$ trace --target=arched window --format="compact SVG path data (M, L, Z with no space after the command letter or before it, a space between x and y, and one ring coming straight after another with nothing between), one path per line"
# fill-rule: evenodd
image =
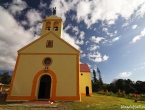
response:
M59 26L59 22L54 22L54 29L52 30L57 31L58 31Z
M51 22L49 20L46 24L46 30L50 31L51 29Z

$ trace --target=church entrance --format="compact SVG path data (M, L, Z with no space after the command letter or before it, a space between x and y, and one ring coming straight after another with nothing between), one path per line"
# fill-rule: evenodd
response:
M50 99L51 83L51 77L48 75L43 75L40 80L39 88L38 99Z
M90 87L86 86L86 96L89 96L89 88Z

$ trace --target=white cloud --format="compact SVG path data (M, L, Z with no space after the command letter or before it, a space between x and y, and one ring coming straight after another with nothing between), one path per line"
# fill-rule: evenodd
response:
M89 42L90 41L86 41L86 46Z
M13 70L17 55L17 50L18 50L29 43L38 38L38 36L34 37L34 34L33 34L28 31L24 30L24 29L20 24L19 22L15 20L13 16L6 10L0 6L1 19L0 22L1 26L0 24L0 63L1 61L0 65L0 69L3 70ZM9 21L9 23L6 22Z
M117 34L117 30L112 33L109 33L109 30L107 28L103 28L102 31L103 31L108 35L111 37L116 35Z
M26 2L21 0L13 0L11 4L10 3L8 8L9 10L12 14L16 14L16 13L20 14L22 10L24 10L27 6Z
M76 36L79 32L79 30L77 26L75 26L73 27L72 25L72 31L76 33L75 34Z
M122 74L121 72L119 76L122 77L128 77L133 74L130 72L122 72Z
M101 54L102 53L96 52L92 53L90 53L87 55L89 60L93 61L94 62L100 62L108 60L109 56L104 55L103 58Z
M104 44L108 44L109 42L109 41L105 39L102 43Z
M82 58L86 57L86 54L81 54L80 58L81 57Z
M139 10L137 10L136 15L136 16L141 17L143 17L145 12L145 2L142 4L141 5L139 8Z
M23 20L24 21L21 21L22 26L23 25L27 25L28 23L27 22Z
M90 38L91 41L99 44L99 42L100 42L106 38L101 37L97 37L93 36Z
M85 44L84 43L85 33L82 31L81 31L78 39L76 39L76 44L81 45Z
M103 61L104 61L108 60L109 56L104 55L103 57Z
M94 45L89 45L91 46L86 49L92 51L93 51L100 48L98 45L92 44Z
M85 37L85 34L83 30L82 32L81 30L79 38L82 39L86 38Z
M140 35L138 35L133 38L131 43L136 43L136 41L142 39L140 38L145 37L145 28L141 31Z
M75 39L74 38L64 31L63 32L63 37L62 38L67 42L74 47L79 50L80 48L77 44L76 46Z
M42 25L42 23L38 23L36 24L32 27L31 27L26 31L28 31L33 34L38 34L36 35L40 36Z
M145 68L145 67L141 66L143 67L136 68L133 70L140 70Z
M76 34L74 35L78 35L80 31L78 27L79 26L72 26L72 24L68 24L66 28L64 30L66 31L70 29L71 29L72 32Z
M127 22L123 24L122 27L128 26L130 24Z
M39 8L42 9L46 9L47 7L47 3L44 3L43 0L40 0Z
M133 25L132 28L132 29L136 29L137 27L137 25Z
M145 1L143 0L135 1L137 0L113 0L110 2L111 1L101 0L82 0L80 1L76 0L72 0L67 2L64 0L52 0L50 8L55 7L57 7L58 8L57 13L57 15L62 17L64 20L64 22L66 18L65 15L69 10L75 10L77 15L76 18L78 22L83 21L84 21L88 28L93 24L99 21L100 20L107 23L109 25L110 25L114 24L116 20L117 20L119 16L125 19L125 20L129 20L129 19L133 13L137 11L137 16L141 17L145 13L144 4ZM142 6L141 7L141 8L138 7Z
M84 43L84 41L82 40L78 40L78 39L74 42L79 45L83 45Z
M30 9L27 13L26 15L30 24L30 26L32 26L39 22L43 22L42 21L41 13L34 9Z
M68 24L66 28L63 30L65 31L69 30L71 28L71 24Z
M121 36L117 37L116 37L112 39L112 42L115 42L119 40Z

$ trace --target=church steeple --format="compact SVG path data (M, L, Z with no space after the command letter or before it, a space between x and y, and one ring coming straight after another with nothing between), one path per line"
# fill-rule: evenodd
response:
M53 8L52 15L44 19L43 22L42 27L41 36L45 34L50 31L54 32L55 34L61 37L62 37L63 22L62 19L57 16L56 15L56 8L57 7Z

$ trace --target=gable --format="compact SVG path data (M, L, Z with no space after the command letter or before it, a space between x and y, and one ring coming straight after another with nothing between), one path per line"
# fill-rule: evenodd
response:
M79 50L78 50L69 44L58 36L52 32L51 31L46 34L42 36L36 40L27 45L19 50L18 49L18 53L67 53L74 54L78 54L80 53ZM52 41L53 43L53 47L48 47L50 48L46 47L47 40L48 41Z

